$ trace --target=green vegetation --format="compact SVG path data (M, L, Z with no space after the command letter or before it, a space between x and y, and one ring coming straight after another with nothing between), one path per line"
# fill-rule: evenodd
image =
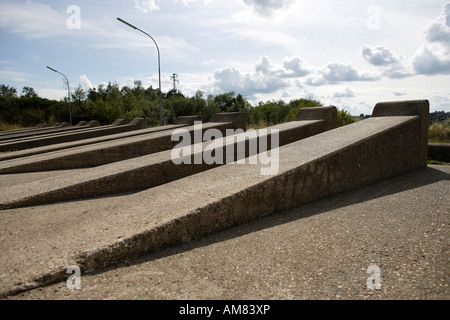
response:
M434 122L430 125L429 130L429 142L434 143L450 143L450 119L442 122Z
M225 112L243 112L247 114L247 123L249 128L261 128L293 120L300 108L323 106L321 102L311 99L298 99L292 100L288 103L282 100L261 102L253 106L240 94L230 92L217 95L210 95L206 97L202 91L198 91L193 97L186 97L178 90L172 90L166 93L162 93L162 112L164 124L172 124L178 116L201 115L205 123L216 113ZM72 121L75 125L80 121L98 120L102 126L108 124L119 118L132 119L138 117L145 118L149 126L159 126L159 91L150 87L145 89L140 81L135 81L133 89L126 86L121 88L116 84L100 85L85 92L80 84L72 93L71 98ZM52 124L58 122L68 121L68 103L67 98L57 101L38 97L34 89L29 87L24 87L19 97L16 89L7 85L0 85L0 129L3 130L20 127L30 127L42 123ZM344 110L338 110L339 125L345 125L353 122L353 118Z

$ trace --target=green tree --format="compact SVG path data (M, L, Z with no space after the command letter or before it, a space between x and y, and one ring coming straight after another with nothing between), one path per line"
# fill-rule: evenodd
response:
M17 92L16 88L12 87L8 86L10 85L4 85L3 83L0 87L0 97L17 97Z
M22 97L29 97L27 98L34 97L38 97L38 96L34 89L30 87L24 86L22 90Z
M337 116L338 125L339 127L347 125L355 122L354 118L353 117L349 112L343 109L338 109Z

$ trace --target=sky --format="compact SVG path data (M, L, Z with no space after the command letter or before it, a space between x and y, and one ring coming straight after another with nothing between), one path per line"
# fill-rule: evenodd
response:
M60 99L68 95L63 76L45 68L49 66L68 77L72 93L80 85L86 90L110 82L121 86L134 86L134 81L139 79L144 87L158 88L159 82L157 47L150 37L118 21L118 17L130 23L150 35L159 47L162 91L167 92L175 87L188 97L200 90L207 96L233 91L244 96L252 105L271 100L283 100L288 102L294 99L309 98L349 111L352 115L371 114L375 103L386 101L429 99L431 111L450 111L450 1L424 0L314 0L128 0L90 1L0 0L0 83L15 87L19 94L25 86L34 88L40 97ZM177 82L173 82L172 74L177 74Z

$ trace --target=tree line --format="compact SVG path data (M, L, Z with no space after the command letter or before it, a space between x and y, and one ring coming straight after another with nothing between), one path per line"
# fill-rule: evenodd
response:
M323 106L321 102L313 99L294 99L289 102L273 100L259 103L252 106L242 95L231 92L215 95L206 95L201 90L197 91L194 96L188 97L178 90L171 90L165 93L161 92L162 115L164 124L172 124L178 116L201 115L204 122L208 122L215 113L230 112L244 112L247 116L247 125L255 127L263 127L294 120L299 108ZM101 125L111 124L114 120L122 118L130 120L134 118L145 118L149 126L156 126L160 124L159 109L159 90L151 87L143 88L141 81L134 81L134 87L123 86L121 89L117 84L109 83L105 85L101 84L96 88L91 88L86 92L80 84L70 95L70 101L72 116L72 121L75 125L80 121L98 120ZM16 88L2 84L0 88L0 123L11 124L19 124L24 127L33 126L42 123L68 122L68 98L53 100L39 97L33 88L24 86L19 96ZM338 109L338 119L339 125L344 125L354 122L353 117L345 110Z

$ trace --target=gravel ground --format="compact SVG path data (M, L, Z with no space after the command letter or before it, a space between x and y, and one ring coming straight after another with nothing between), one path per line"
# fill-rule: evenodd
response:
M69 289L65 281L19 294L8 299L151 299L157 300L198 299L250 300L255 299L281 300L364 299L446 300L450 298L449 281L450 277L449 253L450 195L450 166L431 166L364 188L318 201L250 223L137 259L124 262L112 268L81 276L81 289ZM366 272L370 266L378 266L380 273L373 276L380 280L381 288L370 290L366 281L372 275Z

